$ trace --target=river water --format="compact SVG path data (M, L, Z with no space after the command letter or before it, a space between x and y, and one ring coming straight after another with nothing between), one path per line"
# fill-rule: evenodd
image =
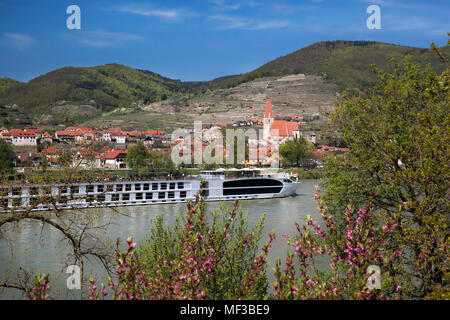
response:
M13 226L9 226L0 236L0 273L1 279L17 280L16 276L17 270L28 270L38 273L51 273L51 296L60 299L80 299L80 290L68 290L66 286L67 276L65 262L70 249L57 230L45 227L36 222L25 221ZM250 211L248 224L252 225L260 219L262 214L266 214L262 242L267 242L269 233L272 229L277 237L269 254L269 280L271 280L272 268L278 258L284 258L288 249L285 238L280 235L285 234L293 236L297 233L294 222L303 223L308 214L316 221L322 224L314 197L316 184L320 184L320 180L304 180L298 187L295 196L281 199L249 200L241 201L240 205L244 212ZM118 237L124 240L131 235L134 241L144 240L150 227L152 219L161 213L169 224L173 220L174 216L184 212L185 204L168 204L164 205L132 206L119 208L118 213L114 213L107 209L102 209L98 212L100 223L112 220L114 224L109 224L105 231L100 231L99 237L113 241ZM101 282L106 280L104 270L97 260L93 259L86 265L86 275L92 275ZM0 299L18 299L23 298L23 293L15 289L0 289ZM207 203L207 210L217 210L221 204L216 202ZM231 202L225 204L230 206Z

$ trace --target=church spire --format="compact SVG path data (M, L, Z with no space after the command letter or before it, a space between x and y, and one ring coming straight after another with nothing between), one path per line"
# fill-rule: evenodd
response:
M267 118L274 118L274 116L272 108L271 100L269 99L267 99L266 104L265 114L264 117Z

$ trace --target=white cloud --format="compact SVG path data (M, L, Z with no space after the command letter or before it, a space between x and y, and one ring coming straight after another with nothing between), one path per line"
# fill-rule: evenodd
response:
M36 42L36 40L30 36L20 33L4 33L4 38L5 42L19 48L23 48L28 47L32 45Z
M296 26L296 25L287 20L267 20L260 22L256 21L253 19L249 19L230 16L224 15L215 15L210 17L210 19L219 21L221 22L220 27L222 29L231 29L254 30L258 30L271 29L291 27Z
M151 17L163 19L167 21L176 21L185 16L191 15L189 12L183 9L161 9L151 8L147 6L127 5L128 6L117 7L111 10L124 13L129 13L147 17Z

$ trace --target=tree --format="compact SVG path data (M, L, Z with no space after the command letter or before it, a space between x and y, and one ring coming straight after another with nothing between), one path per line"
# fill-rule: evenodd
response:
M9 145L2 139L0 139L0 171L10 170L10 169L13 165L11 161L11 155L13 151L10 145Z
M296 139L288 141L280 147L280 153L283 158L283 164L290 166L297 166L300 160L305 158L314 148L312 144L303 138L296 138Z
M139 172L139 169L142 169L148 166L148 153L146 148L143 143L140 140L138 143L128 148L126 160L128 166L134 170Z
M408 295L412 297L424 298L428 296L438 297L448 296L450 256L449 245L449 167L450 159L449 140L449 66L439 75L431 71L429 66L424 69L411 63L408 58L401 64L393 60L393 73L387 73L375 68L379 78L379 83L371 89L367 97L356 96L347 92L343 94L334 111L329 115L331 119L330 128L341 135L350 150L344 157L329 157L325 163L326 176L324 200L331 213L339 220L340 213L350 203L360 206L367 200L373 204L379 215L384 215L385 219L392 219L400 206L404 206L408 209L396 220L398 227L389 241L391 246L402 249L405 253L402 257L403 274L413 285Z

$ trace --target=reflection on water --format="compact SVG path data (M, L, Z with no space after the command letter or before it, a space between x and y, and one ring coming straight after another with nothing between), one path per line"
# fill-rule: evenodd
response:
M52 286L51 295L60 298L79 298L79 290L66 290L66 280L69 275L65 273L65 266L64 262L70 252L70 247L62 240L58 231L33 221L27 221L11 227L4 233L0 243L0 274L2 278L14 279L15 272L20 268L38 273L50 273ZM315 186L320 182L317 180L302 181L297 190L297 195L289 198L277 199L251 200L240 201L240 204L244 212L250 211L249 220L250 225L257 222L263 213L266 213L265 227L263 233L263 242L268 241L268 235L273 229L277 237L270 252L269 260L271 264L269 277L271 281L272 268L277 259L285 257L287 248L286 241L281 234L295 235L297 231L294 224L295 220L302 225L308 213L316 221L321 222L314 198ZM103 239L109 239L113 241L118 237L124 240L129 236L138 241L144 239L150 227L151 222L157 215L162 214L165 221L169 223L173 222L174 216L183 212L186 204L169 204L165 205L132 206L119 208L119 213L114 213L107 209L101 209L98 224L106 223L113 217L113 224L109 225L105 233L99 236ZM106 281L102 267L98 264L98 260L93 259L86 265L86 274L102 281ZM22 293L12 289L0 289L0 299L13 299L23 297ZM215 210L220 206L220 202L210 202L206 204L208 211Z

